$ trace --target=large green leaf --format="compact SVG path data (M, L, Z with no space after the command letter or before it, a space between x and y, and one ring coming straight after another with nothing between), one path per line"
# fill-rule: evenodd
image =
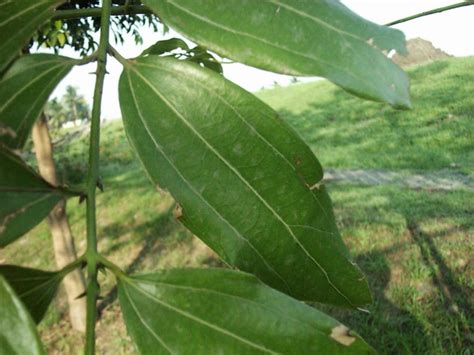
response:
M225 269L183 269L165 271L160 273L120 279L118 283L119 299L127 329L142 354L259 354L263 353L282 354L367 354L374 352L359 336L332 318L265 285L251 275Z
M61 276L59 272L51 272L28 268L11 265L0 265L0 273L9 283L28 310L36 323L40 322L46 312L49 305L53 299L56 293L61 280Z
M44 350L39 337L34 323L27 311L12 289L0 274L0 354L11 355L27 355L45 354Z
M55 8L66 0L0 0L0 74L4 71L10 62L18 55L20 51L27 43L37 28L52 16Z
M330 200L321 182L323 175L321 166L308 147L291 128L284 123L271 108L252 95L212 71L176 59L151 56L135 60L125 67L120 80L120 103L126 131L130 141L153 182L170 191L181 206L182 213L181 220L189 229L211 247L228 263L246 271L254 273L268 284L300 299L332 303L337 305L356 306L371 302L366 280L357 267L349 260L347 250L336 228Z
M44 219L52 208L67 194L67 191L55 188L46 182L27 166L24 163L21 159L6 149L1 147L0 149L0 247L4 247L18 238Z
M22 148L34 123L39 116L50 95L57 85L78 61L73 59L49 54L35 54L24 56L17 60L4 76L0 82L0 143L3 143L13 149Z
M194 41L221 55L252 66L285 74L301 76L322 76L349 91L364 98L387 102L397 107L409 107L408 79L405 73L380 51L394 49L405 53L405 40L402 32L372 23L358 16L337 0L225 0L143 0L165 23Z

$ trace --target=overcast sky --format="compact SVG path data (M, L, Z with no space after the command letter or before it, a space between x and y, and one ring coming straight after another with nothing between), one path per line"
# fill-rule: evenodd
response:
M408 39L419 37L429 40L437 47L452 55L459 56L474 56L474 6L470 6L448 11L414 20L394 27L403 31ZM459 1L435 0L371 0L343 0L342 2L358 14L374 22L382 24L424 11L458 2ZM256 91L263 87L271 86L275 81L282 85L287 85L291 78L252 68L239 64L225 64L224 69L224 76L250 91ZM102 117L109 119L120 117L117 88L118 81L121 71L121 65L111 58L108 62L108 70L104 90ZM61 95L67 85L75 85L86 98L91 102L95 76L88 74L95 70L95 63L74 68L71 72L59 85L52 96ZM136 46L131 38L122 46L116 47L125 57L132 57L138 55L145 48L161 39L179 36L171 31L165 37L146 28L141 33L144 40L143 46ZM65 50L61 54L69 56L77 56L70 50Z

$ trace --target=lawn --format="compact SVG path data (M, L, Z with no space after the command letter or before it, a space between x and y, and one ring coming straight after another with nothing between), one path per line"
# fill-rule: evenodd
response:
M413 109L409 111L392 110L388 105L359 100L326 81L320 81L261 91L258 96L280 112L281 116L293 125L310 145L321 162L325 167L403 169L412 170L447 170L469 174L474 174L474 94L474 57L448 59L410 69L411 93Z
M349 184L328 185L341 233L358 263L367 275L373 292L374 302L364 311L348 311L317 305L357 331L381 353L468 354L474 352L474 303L474 264L472 258L474 254L474 192L470 190L455 191L411 190L395 186L356 186ZM327 168L370 168L427 172L445 170L471 176L474 172L474 58L446 60L411 69L413 111L396 111L384 105L359 100L326 82L316 82L262 91L258 95L277 110L304 138ZM101 153L103 162L101 173L106 190L98 196L99 249L108 257L128 271L135 272L180 266L222 266L213 253L174 219L172 212L175 204L170 196L155 189L147 180L127 144L120 121L104 124ZM101 275L103 299L99 305L101 317L98 326L98 353L103 354L134 354L133 345L127 336L112 286L112 275ZM0 252L0 262L21 264L39 268L54 269L54 258L47 226L43 223L18 241ZM61 293L40 325L41 335L51 354L81 354L82 335L70 331L64 299ZM70 183L80 184L84 179L87 154L87 134L64 146L57 156L62 178ZM79 252L85 249L84 205L74 199L69 201L68 209Z

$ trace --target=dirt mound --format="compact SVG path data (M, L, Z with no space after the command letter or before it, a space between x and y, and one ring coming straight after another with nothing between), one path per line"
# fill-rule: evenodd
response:
M403 56L396 53L392 58L393 61L400 66L405 67L429 62L440 59L451 57L450 55L437 48L434 47L432 43L428 41L421 38L416 38L407 41L408 56Z

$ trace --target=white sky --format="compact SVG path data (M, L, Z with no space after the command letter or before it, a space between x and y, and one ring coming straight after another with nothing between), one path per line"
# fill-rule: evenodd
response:
M394 27L403 31L408 39L417 37L421 37L432 42L437 47L452 55L459 56L467 56L474 55L474 6L468 6L417 19ZM341 0L347 6L360 15L376 23L383 24L391 21L435 8L455 3L459 1L435 0L428 1L424 0ZM275 81L282 85L287 85L291 77L275 74L238 64L225 64L223 73L226 77L249 91L256 91L263 87L271 86ZM117 87L122 66L109 56L108 67L109 74L106 78L104 90L102 117L108 119L112 119L121 117L119 105ZM73 85L78 87L81 93L91 102L95 76L88 73L95 71L95 63L73 68L71 72L59 85L52 96L61 95L67 85ZM145 48L159 40L178 36L172 31L165 36L145 28L141 34L145 43L141 46L136 46L131 39L126 40L125 45L115 47L126 57L136 56ZM61 54L68 56L77 56L70 50L64 50Z

